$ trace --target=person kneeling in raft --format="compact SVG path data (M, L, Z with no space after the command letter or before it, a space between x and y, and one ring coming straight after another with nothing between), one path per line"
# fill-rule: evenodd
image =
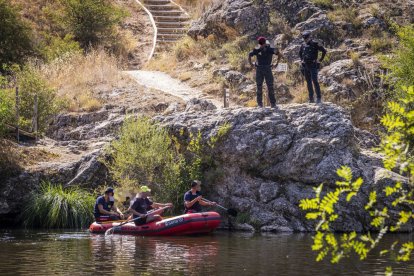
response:
M165 204L153 202L148 198L150 196L151 190L148 186L142 186L139 193L137 193L136 197L133 203L129 208L128 211L132 213L134 219L140 217L140 218L134 221L136 225L143 225L151 222L156 221L162 220L161 216L160 216L163 210L158 211L160 212L155 211L148 215L147 214L148 210L164 207L171 207L174 205L171 203L167 203Z
M94 208L94 215L97 222L111 221L123 219L125 217L122 213L115 205L114 193L114 189L110 187L105 191L103 196L99 196L96 201Z

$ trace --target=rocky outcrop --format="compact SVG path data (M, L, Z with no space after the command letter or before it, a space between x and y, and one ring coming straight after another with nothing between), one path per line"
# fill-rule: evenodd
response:
M194 22L188 32L188 35L195 39L199 36L206 37L212 34L222 38L225 33L225 28L226 26L234 28L243 34L247 33L252 35L256 33L259 28L268 22L269 18L266 10L255 5L253 1L244 0L229 1L220 2L216 4L205 13L202 18Z
M187 102L185 110L186 112L199 111L203 111L214 110L218 108L211 102L207 100L195 98L191 99Z
M298 22L309 14L303 11L304 7L314 8L314 6L303 0L292 0L294 1L279 0L265 1L261 0L257 1L247 0L226 0L218 2L204 13L201 18L194 22L188 32L188 35L195 39L199 36L206 37L213 34L219 37L224 37L226 27L231 27L241 34L253 37L259 35L262 31L267 29L270 16L270 11L277 12L291 22Z
M295 231L311 231L314 225L305 219L305 214L298 208L299 200L313 196L313 188L323 182L329 187L337 180L336 169L344 164L351 167L356 177L361 176L367 184L364 188L364 194L374 186L380 193L385 186L401 179L398 175L390 173L381 168L381 158L366 148L378 142L371 133L354 128L346 111L334 104L312 105L280 105L278 109L241 108L229 109L217 109L205 100L193 100L188 103L186 112L154 117L183 143L189 143L190 134L200 131L204 140L216 134L223 123L228 123L231 127L224 139L217 143L210 153L218 166L206 172L217 176L213 182L206 183L205 189L211 198L224 205L239 210L241 221L230 221L235 229L278 232ZM67 141L63 140L56 143L76 155L73 151L82 151L80 158L63 162L48 163L34 171L27 171L14 178L1 182L0 213L0 220L13 219L22 207L25 199L38 187L42 180L48 180L68 186L75 185L94 187L111 183L111 179L103 160L105 158L103 148L115 136L110 127L107 134L88 141ZM361 196L350 203L341 205L337 212L343 215L343 219L335 223L334 229L339 231L364 230L369 229L368 220L363 209L367 199ZM84 127L92 129L90 125L101 125L108 118L104 109L89 117L82 115L80 122L91 122ZM62 124L61 129L73 130L72 124ZM60 117L60 122L70 122L68 118ZM108 116L117 121L117 116Z
M352 126L349 115L342 109L332 104L314 105L286 105L276 109L249 109L243 108L177 114L156 119L178 137L184 133L181 139L186 143L190 132L201 131L205 140L216 133L224 122L231 124L231 129L224 140L214 147L213 158L219 162L220 177L218 181L206 184L210 196L222 204L236 208L244 218L248 217L248 224L262 231L282 232L289 231L312 231L313 225L304 216L298 205L301 199L314 196L313 187L325 182L328 188L337 180L336 169L343 165L351 167L355 177L362 177L366 182L362 195L372 188L383 189L384 178L379 176L382 163L380 157L366 149L359 141L368 133L363 133ZM344 203L337 210L344 218L333 225L336 231L362 231L370 228L367 215L363 210L367 200L364 196L360 196L348 204ZM392 177L386 177L389 184L393 181Z
M354 99L360 95L363 92L369 91L375 88L380 89L383 85L383 79L380 77L385 73L381 68L380 63L376 57L369 57L355 60L345 59L334 62L324 68L320 72L320 82L327 87L326 91L335 96L344 99Z
M103 155L101 150L97 150L83 156L78 160L69 161L60 163L49 163L34 171L25 171L16 177L1 181L0 186L1 190L0 195L0 222L7 224L15 223L18 215L24 207L24 203L43 181L49 181L52 183L60 183L67 187L70 186L80 186L92 189L96 188L101 185L105 185L110 182L110 178L108 170L101 160Z

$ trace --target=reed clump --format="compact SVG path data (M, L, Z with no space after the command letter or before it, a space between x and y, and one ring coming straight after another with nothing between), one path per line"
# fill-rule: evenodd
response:
M93 210L95 200L95 196L88 192L77 187L64 188L62 185L54 185L49 182L43 182L37 192L34 192L28 201L22 215L23 224L27 227L54 228L82 228L87 227L94 221Z

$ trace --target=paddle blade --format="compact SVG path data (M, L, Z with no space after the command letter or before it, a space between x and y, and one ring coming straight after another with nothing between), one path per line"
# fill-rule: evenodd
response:
M229 208L227 211L227 213L231 216L236 217L238 213L235 209L233 209Z

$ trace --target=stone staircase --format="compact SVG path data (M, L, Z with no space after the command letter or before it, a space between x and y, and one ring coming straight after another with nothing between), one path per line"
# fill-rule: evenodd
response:
M156 52L164 51L180 39L185 36L189 23L190 17L178 6L174 4L169 0L146 0L142 2L145 6L152 14L157 27L157 37Z

